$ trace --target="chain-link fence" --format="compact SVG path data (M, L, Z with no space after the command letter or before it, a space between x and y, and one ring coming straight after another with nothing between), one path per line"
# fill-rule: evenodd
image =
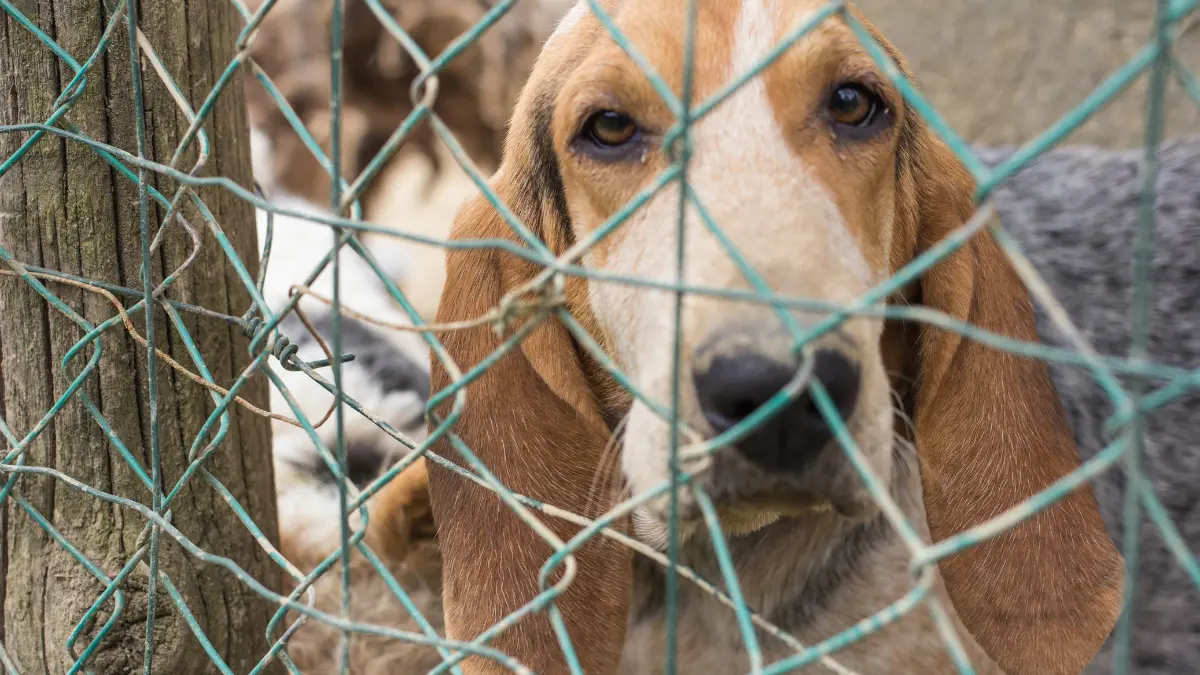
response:
M86 334L67 355L67 362L91 354L87 368L76 367L64 392L28 426L11 425L12 409L0 423L8 448L0 470L7 476L0 499L8 502L9 518L29 518L79 563L71 573L98 579L104 590L77 619L69 644L45 644L44 648L69 652L73 672L103 672L92 659L111 631L128 622L144 621L147 640L156 640L155 584L165 591L217 672L235 672L215 643L228 637L205 633L170 576L157 573L158 538L169 538L202 564L223 567L227 583L240 583L278 609L266 629L266 648L246 672L267 672L281 664L294 672L287 645L300 623L284 621L288 611L336 629L436 647L445 662L433 672L458 672L464 654L482 654L523 673L523 666L486 643L525 614L552 609L564 586L548 584L515 615L469 644L445 639L421 614L408 593L363 541L364 527L342 527L340 549L305 575L274 550L268 524L256 524L235 494L207 469L227 449L224 437L234 405L266 416L237 392L262 377L287 392L269 356L334 392L341 381L342 343L336 318L326 361L304 362L277 329L299 300L271 309L261 296L262 280L249 272L200 192L213 188L268 211L329 225L333 245L307 279L309 284L329 265L337 276L339 255L361 257L417 326L426 323L354 233L408 234L362 221L357 199L394 154L417 129L431 129L526 244L510 250L546 269L529 289L551 299L532 308L515 302L487 317L501 327L519 316L523 326L506 338L496 356L509 352L541 322L556 318L574 329L578 343L636 396L643 396L554 297L563 276L593 276L577 263L588 250L620 227L639 204L629 204L600 229L557 256L507 209L434 109L439 72L513 8L513 0L495 3L481 21L438 54L426 54L379 0L364 0L384 29L420 67L411 87L413 110L351 183L345 180L339 146L343 2L332 1L331 34L332 152L326 155L270 79L249 57L258 26L279 3L269 0L254 10L231 0L243 22L234 59L218 72L206 95L196 98L179 85L186 65L161 58L162 47L138 31L137 7L123 0L96 7L103 34L83 61L72 55L61 37L71 26L53 23L16 0L2 0L9 34L26 31L58 59L70 81L44 83L55 97L51 116L0 127L0 133L22 139L18 150L2 159L0 177L20 164L33 147L56 139L93 153L120 179L135 187L142 202L142 261L147 271L169 228L182 228L199 248L201 237L183 214L185 206L203 219L221 261L255 302L245 314L235 315L171 298L173 281L193 262L193 256L157 282L143 270L144 288L133 288L26 263L0 247L6 275L18 277L53 310L65 315ZM744 637L748 669L762 673L789 672L818 661L844 673L835 652L931 601L929 569L940 560L1013 527L1104 471L1127 471L1129 523L1148 515L1197 585L1200 567L1140 473L1136 419L1200 386L1200 370L1164 377L1145 357L1144 331L1134 329L1134 351L1123 359L1097 357L1079 337L1074 352L1014 340L916 308L895 306L884 311L888 318L937 323L945 329L1031 358L1083 364L1104 388L1115 409L1115 441L1076 471L990 522L933 544L922 543L871 472L832 402L818 382L811 393L875 499L910 546L915 575L911 592L867 619L815 645L801 645L745 606L713 506L697 492L725 588L673 563L674 545L665 556L609 528L650 499L691 487L680 473L647 494L636 494L593 522L507 490L455 435L453 416L432 428L429 439L417 443L352 399L336 412L337 440L328 448L298 404L289 411L342 484L342 520L357 512L364 521L366 501L423 455L495 493L555 551L541 571L546 581L588 540L601 534L628 544L673 570L668 583L697 583L732 606ZM992 190L1076 129L1137 77L1150 77L1142 183L1146 185L1135 271L1135 323L1150 298L1147 268L1155 224L1154 189L1163 117L1163 91L1173 79L1200 105L1200 81L1172 56L1173 40L1197 0L1158 0L1158 20L1147 46L1062 119L995 166L987 166L923 99L843 2L829 2L784 37L764 60L706 101L692 101L647 69L647 78L678 120L669 135L685 148L693 125L813 30L836 16L848 24L909 104L964 163L977 182L981 215L989 213ZM209 139L204 128L222 93L244 69L250 69L330 176L335 217L282 209L245 184L207 170ZM165 485L156 465L133 454L86 393L103 336L124 330L153 363L210 391L215 407L191 436L187 467L174 485ZM170 92L185 128L169 164L147 160L144 129L137 129L138 149L97 142L72 121L72 106L97 79L95 68L128 42L131 91L106 91L106 96L138 111L139 125L145 125L142 71ZM81 405L145 488L138 499L118 496L59 471L27 462L27 451L56 415ZM147 541L123 569L103 569L70 542L28 498L30 488L52 486L118 505L124 516L145 524ZM310 587L353 551L365 556L420 628L416 632L358 622L311 606ZM272 583L227 557L212 554L183 535L170 514L188 508L175 499L185 489L212 491L229 507L229 520L248 531L277 568L294 580L294 590L283 596ZM347 481L343 416L362 415L399 443L417 449L360 491ZM962 245L988 223L982 215L904 266L899 273L796 337L801 345L849 318L864 314ZM203 322L224 322L250 336L250 364L227 386L218 385L194 336ZM1010 235L991 229L1039 304L1054 309L1055 301ZM140 562L150 566L149 602L136 614L124 606L122 591ZM82 318L63 289L81 290L112 307L111 318L98 324ZM608 34L641 67L649 64L596 0L585 1ZM497 359L487 358L429 401L431 407L471 392L468 384ZM766 663L756 641L760 629L792 644L796 654ZM443 437L450 438L473 472L423 451ZM942 613L933 613L959 671L973 672ZM587 526L569 542L560 541L540 520L547 515ZM686 180L689 152L680 152L654 188ZM761 286L744 298L783 307L806 305ZM1147 391L1130 391L1119 382L1115 371L1144 375L1159 384ZM429 348L450 372L457 372L436 332L425 332ZM422 243L460 249L501 245L496 242L438 241L409 236ZM1125 555L1129 568L1136 568L1137 527L1126 530ZM163 330L173 333L190 364L163 351ZM560 616L550 612L569 663L577 663ZM170 324L156 333L145 308L160 305ZM146 226L147 204L157 204L163 214L159 231ZM143 433L157 438L153 387ZM690 22L683 30L687 73L695 50ZM782 395L763 408L763 419L790 402ZM1067 335L1078 335L1063 312L1051 312ZM350 596L349 565L342 565L341 593ZM331 301L335 318L342 310L336 283ZM1118 641L1128 643L1129 621L1120 622ZM152 672L154 649L146 646L144 670ZM188 152L199 158L191 169L179 168ZM674 285L679 295L712 291ZM21 671L0 649L7 671ZM674 660L674 641L668 638L667 664ZM29 483L33 476L50 476L52 483ZM271 233L260 264L268 266ZM682 449L672 442L672 467Z

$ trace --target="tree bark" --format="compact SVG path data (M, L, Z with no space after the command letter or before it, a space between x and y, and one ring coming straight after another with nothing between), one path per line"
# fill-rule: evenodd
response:
M40 513L111 579L137 552L147 520L135 511L95 498L51 477L21 473L11 497L0 507L0 639L22 674L62 674L76 661L66 646L71 634L104 587L31 517L18 498ZM0 243L17 261L141 290L138 186L81 143L47 135L0 179ZM94 346L63 368L63 358L85 333L18 278L0 276L0 412L18 439L29 433L81 371ZM217 652L234 672L248 672L267 652L266 625L276 607L221 568L196 560L164 533L158 561ZM197 110L235 53L235 38L243 24L232 3L201 0L140 0L139 25L193 109ZM74 395L24 452L25 466L50 467L106 492L149 505L152 497L78 397ZM83 388L124 444L150 474L150 414L146 352L119 325L103 334L99 365ZM12 17L0 10L0 124L44 122L75 71ZM277 538L269 422L233 406L228 434L204 466L229 489L265 534ZM213 488L197 474L172 504L172 522L192 541L212 554L228 557L269 588L279 588L279 571ZM128 35L122 26L88 77L86 91L64 117L94 139L137 153ZM209 392L158 361L156 368L162 482L168 492L188 465L188 450L214 406ZM203 238L199 256L167 294L169 298L237 316L249 306L249 296L194 208L184 213ZM148 567L140 563L121 586L126 607L86 664L95 673L142 672L146 638ZM82 64L91 55L111 17L100 0L15 0L15 6ZM227 87L205 125L211 147L202 175L220 175L250 186L249 135L239 80ZM152 672L182 674L216 671L162 583L158 585ZM218 384L228 386L249 361L246 337L231 323L185 314L184 321ZM142 55L147 156L167 164L189 123ZM253 207L222 190L199 191L253 276L258 271ZM98 294L51 281L45 285L94 326L115 315L111 303ZM151 262L155 283L182 264L192 249L191 238L175 223ZM154 316L158 347L195 371L179 335L161 309ZM80 654L115 610L111 598L85 627L73 650ZM246 399L266 409L269 390L258 375L240 393ZM9 158L30 133L0 133L0 162ZM179 184L155 174L148 180L169 198ZM152 201L148 220L153 234L166 212ZM189 171L198 156L194 144L177 168ZM133 321L145 335L144 316L137 314Z

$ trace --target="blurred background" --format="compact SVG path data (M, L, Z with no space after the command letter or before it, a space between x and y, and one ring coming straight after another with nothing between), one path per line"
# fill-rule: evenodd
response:
M934 106L966 140L987 145L1012 145L1027 142L1074 107L1146 45L1152 33L1156 2L1150 0L862 0L854 3L908 59L923 90ZM1115 149L1139 146L1144 139L1147 78L1142 77L1066 141L1072 144L1086 144ZM1167 98L1167 138L1200 132L1200 111L1176 82L1171 81ZM1176 55L1194 71L1200 67L1200 27L1194 15L1179 40Z

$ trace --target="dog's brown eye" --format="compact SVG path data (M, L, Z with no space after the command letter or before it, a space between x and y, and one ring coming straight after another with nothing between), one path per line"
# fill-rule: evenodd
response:
M851 127L863 127L868 125L873 121L880 106L878 99L875 95L860 85L843 85L834 91L828 104L829 115L834 123Z
M602 111L589 118L585 125L584 132L587 138L599 146L612 147L624 145L633 139L637 132L637 125L629 116L613 111Z

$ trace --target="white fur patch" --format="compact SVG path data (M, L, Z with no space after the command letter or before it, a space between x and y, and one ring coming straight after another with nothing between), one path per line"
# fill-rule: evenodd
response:
M300 217L275 213L273 217L273 238L264 293L269 303L286 303L290 287L295 284L302 284L333 246L334 240L331 226ZM364 260L346 247L342 248L339 261L341 288L346 306L384 321L408 323L408 318L387 294L377 274ZM408 254L394 237L375 237L370 248L385 273L395 282L401 282L409 272ZM321 217L331 217L331 211L313 205L305 200L288 195L272 196L271 202L276 207L303 214ZM327 298L333 297L332 262L310 286L313 291ZM269 214L261 209L256 212L260 249L265 241ZM315 310L325 305L309 298L302 303L305 308Z
M704 127L716 127L718 134L727 134L721 149L722 155L741 149L758 154L762 163L785 170L791 166L795 176L804 176L816 191L825 192L824 188L811 179L811 173L792 152L772 110L763 78L757 77L749 82L720 109L714 112L715 118ZM743 0L734 39L731 77L737 77L758 65L777 44L783 32L775 3L765 0ZM830 241L821 249L835 256L836 264L853 273L865 284L870 284L874 276L832 199L827 197L819 213L805 213L806 220L820 223ZM811 206L818 206L816 199Z
M304 429L279 421L273 421L273 455L276 472L280 527L297 551L327 551L339 532L337 493L330 485L320 484L308 468L321 461L316 448ZM263 293L267 306L277 313L287 301L291 285L303 283L334 244L331 227L299 217L275 214L274 233ZM415 390L385 390L377 372L354 360L342 366L342 390L371 412L418 442L425 438L424 401ZM375 271L357 254L344 248L340 257L341 288L344 305L376 319L397 324L411 324L405 312L391 298ZM271 366L309 422L316 424L331 406L334 397L305 373L286 370L272 357ZM344 417L346 445L368 444L400 455L404 448L361 414L347 407ZM374 236L367 245L387 276L398 281L411 271L409 253L397 239ZM366 325L371 336L394 347L413 363L427 363L428 354L418 334ZM273 197L273 205L303 214L328 217L329 211L287 194ZM319 345L301 335L286 336L302 345L296 357L309 363L325 356ZM315 299L305 298L299 303L311 320L327 318L331 308ZM279 389L271 387L271 411L294 418L295 414ZM328 266L310 288L326 297L332 297L332 266ZM315 432L323 444L332 450L336 441L336 425L332 417ZM268 213L257 209L257 226L260 252L265 239ZM333 373L326 367L319 374L330 380Z
M553 41L561 35L567 33L572 29L591 11L586 0L578 0L563 16L557 24L554 31L547 40L547 44Z

